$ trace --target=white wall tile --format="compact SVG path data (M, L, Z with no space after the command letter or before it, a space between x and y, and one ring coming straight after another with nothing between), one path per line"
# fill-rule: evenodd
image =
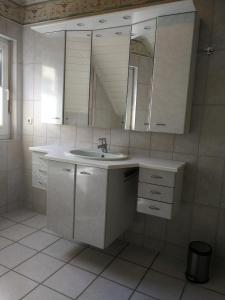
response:
M220 203L222 188L223 179L224 163L224 159L215 158L209 157L199 157L198 168L197 180L196 193L196 202L207 205L210 205L215 207L219 207Z
M119 129L111 129L111 145L116 146L121 146L125 147L129 145L129 131L127 131Z
M23 104L23 134L26 135L33 135L34 131L34 102L30 101L24 101ZM27 121L27 118L31 118L32 119L32 123L30 125Z
M191 240L198 240L207 242L213 245L215 244L218 214L218 210L210 207L204 206L195 206L194 208L192 221Z
M8 145L7 141L0 141L0 171L6 171L8 167L7 164L8 159L7 158Z
M34 126L34 136L45 137L46 139L47 131L47 124L41 122L41 102L39 101L35 101L33 102L34 108L34 120L33 118Z
M68 126L65 125L61 126L61 140L60 138L61 144L65 144L73 146L75 146L76 127L72 126Z
M34 69L35 65L31 64L24 64L23 67L23 100L26 101L33 101L34 99Z
M206 106L204 110L202 130L200 140L199 150L200 154L211 155L216 156L220 156L224 157L225 155L225 123L224 119L225 113L225 106L218 106L214 105L216 106Z
M151 150L172 152L173 151L174 135L170 134L156 133L152 133L151 136Z
M129 146L132 148L145 149L145 150L150 148L150 141L151 135L150 133L134 132L130 132L130 142Z
M216 243L216 255L221 256L219 257L224 257L225 249L225 233L224 235L225 229L225 210L221 210L219 217L218 230L217 238Z

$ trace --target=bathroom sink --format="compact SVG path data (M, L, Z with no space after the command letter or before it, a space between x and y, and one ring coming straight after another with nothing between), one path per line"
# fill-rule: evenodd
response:
M123 154L117 153L105 153L98 151L79 150L72 150L70 151L65 153L66 155L83 158L83 159L100 160L108 161L119 160L123 160L127 159L128 156Z

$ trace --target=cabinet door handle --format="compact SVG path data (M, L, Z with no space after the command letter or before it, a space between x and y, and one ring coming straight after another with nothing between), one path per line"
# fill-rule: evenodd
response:
M47 173L47 171L40 169L39 168L39 172L43 173Z
M91 173L85 171L81 171L80 174L85 175L91 175Z
M160 210L160 208L156 206L152 205L151 206L150 204L149 209L154 210Z
M152 175L151 178L158 179L163 179L163 177L158 175Z
M147 126L151 123L146 122L143 124Z
M71 169L67 168L63 168L63 170L67 172L71 172Z
M156 123L157 126L167 126L167 124L163 123Z
M161 192L154 190L149 191L152 193L150 194L157 195L161 195Z
M52 119L58 120L62 119L58 117L53 117Z
M42 185L44 184L40 181L37 182L41 185Z

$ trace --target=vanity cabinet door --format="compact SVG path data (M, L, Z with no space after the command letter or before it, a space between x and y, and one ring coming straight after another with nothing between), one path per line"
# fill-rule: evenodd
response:
M41 121L44 123L58 124L62 124L63 118L63 108L64 86L64 69L65 47L65 34L64 30L59 32L55 32L49 33L43 35L42 44L42 52L41 79Z
M77 166L76 185L75 208L75 216L74 235L74 239L91 245L100 248L104 248L105 234L106 211L107 195L107 170L103 169L83 166Z
M71 239L73 238L74 207L74 196L75 174L75 165L71 164L58 162L54 161L48 161L48 180L47 203L47 225L48 229L52 230L60 234L66 238Z
M196 25L196 14L194 13L187 13L158 17L157 22L153 77L153 82L150 119L150 131L181 134L185 133L189 129L190 117L190 110L192 93L193 75L197 40L196 39L197 34Z

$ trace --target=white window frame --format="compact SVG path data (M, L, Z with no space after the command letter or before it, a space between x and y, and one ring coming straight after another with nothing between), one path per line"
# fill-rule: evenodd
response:
M2 82L0 82L0 87L2 87L2 101L1 98L1 93L0 96L0 104L2 107L2 124L0 124L0 139L9 139L10 125L9 108L8 110L9 102L9 61L10 63L9 54L9 42L8 40L1 37L0 38L0 48L2 51L2 68L0 72L2 72ZM1 109L0 112L1 114Z

